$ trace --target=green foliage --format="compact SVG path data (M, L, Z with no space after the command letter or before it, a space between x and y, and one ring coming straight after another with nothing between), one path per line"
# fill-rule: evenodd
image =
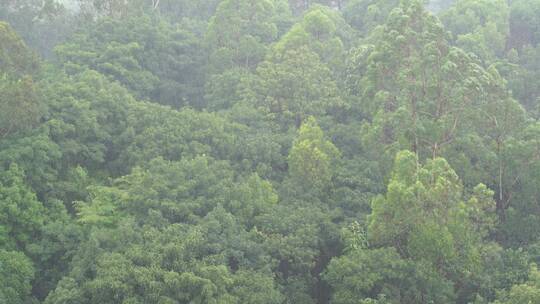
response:
M339 214L330 210L323 204L318 204L314 201L301 201L297 199L290 200L281 202L268 213L257 217L256 221L257 233L262 238L265 250L272 256L272 269L276 277L276 281L281 287L286 298L295 303L311 303L320 295L324 296L328 288L321 282L319 277L330 256L335 255L338 250L339 231L332 221L338 218Z
M522 249L503 249L498 245L493 243L484 247L480 253L482 261L485 265L483 269L473 274L473 284L477 286L478 290L478 299L479 303L485 303L494 301L497 295L503 290L508 289L513 285L522 283L526 281L529 270L530 256L527 252Z
M10 24L32 49L44 56L48 58L52 57L54 47L68 37L72 32L74 26L79 22L69 8L78 4L73 1L47 0L12 0L0 2L0 19ZM19 56L23 54L12 54Z
M243 99L269 114L269 118L277 121L285 130L294 124L297 128L303 119L310 115L321 116L340 113L346 110L347 106L339 92L337 78L343 66L344 41L348 36L348 29L341 17L328 8L315 6L276 43L270 51L263 62L258 65L255 76L244 80L246 88L242 94Z
M76 34L72 40L57 47L56 53L68 72L77 72L89 68L95 70L124 85L138 97L144 99L150 99L159 103L175 106L181 106L190 104L196 106L200 97L200 88L202 79L198 67L202 62L202 48L199 41L186 25L173 26L159 19L148 16L133 16L120 19L104 19L99 21L95 27L85 29Z
M50 131L50 136L61 149L64 164L79 165L94 170L98 169L105 159L112 142L111 137L120 133L125 126L127 112L134 101L125 89L114 83L110 83L107 78L94 71L86 70L82 73L69 77L61 74L58 79L45 84L45 94L48 104L50 114L46 123Z
M211 109L222 109L227 108L233 103L239 101L240 81L244 78L249 78L249 75L266 56L269 45L277 39L283 25L289 22L290 14L288 7L284 6L282 0L227 0L221 2L209 23L205 38L206 45L210 50L209 67L209 77L206 84L206 95L207 101Z
M256 235L243 229L236 221L234 217L222 208L218 207L202 218L199 226L176 224L163 226L162 213L156 209L150 210L144 225L138 225L125 214L114 228L95 229L87 245L87 250L83 250L78 253L77 265L69 276L63 279L56 290L48 297L46 303L94 302L115 303L119 301L131 301L148 303L177 302L187 301L195 303L238 303L255 299L261 303L279 303L282 295L274 288L274 283L266 270L260 246L256 242ZM87 266L95 270L95 278L85 278L83 274ZM90 265L85 261L90 259Z
M179 20L183 18L187 18L200 19L205 21L215 14L215 11L221 0L161 0L157 8L159 9L160 13L174 20Z
M302 19L291 28L278 42L273 49L273 53L282 54L288 51L306 48L318 55L321 61L328 65L331 70L337 74L343 67L343 60L344 48L352 39L353 35L352 30L342 17L333 10L327 7L316 5L306 12Z
M23 254L19 252L0 249L0 303L5 304L18 304L29 303L31 291L31 280L33 279L34 271L31 261Z
M464 132L470 132L476 128L469 122L486 120L479 108L485 105L495 104L502 98L488 88L500 86L496 78L485 71L461 50L448 45L443 27L435 18L424 11L417 1L393 11L382 35L368 55L363 55L367 60L367 66L360 84L364 86L363 95L365 111L373 117L370 125L364 131L365 136L372 137L367 144L374 144L371 140L376 139L394 153L396 148L406 148L418 151L422 157L426 154L435 157Z
M467 187L471 188L480 182L497 191L497 206L500 214L504 214L506 209L512 204L509 200L516 185L514 181L519 174L511 169L528 164L527 159L515 156L507 157L513 141L521 136L521 131L527 124L526 113L510 95L501 76L495 68L483 69L473 56L449 44L445 37L445 30L435 17L424 11L418 2L407 3L392 12L382 32L374 32L375 44L358 48L353 60L363 72L362 76L351 79L351 92L359 94L366 114L369 118L362 131L363 144L383 166L381 170L386 176L389 171L388 162L401 148L415 151L420 159L444 156L462 178Z
M257 74L248 85L244 98L247 102L252 103L266 113L269 117L277 122L285 129L294 126L298 127L304 118L311 115L321 116L331 113L333 109L338 109L344 106L339 94L337 86L332 78L331 71L321 62L316 54L307 49L303 48L298 50L289 50L284 53L269 57L266 61L261 63L257 69Z
M9 169L0 173L0 200L2 203L0 206L0 229L1 233L0 242L3 248L14 250L24 250L27 245L34 240L40 229L43 223L43 207L29 187L24 182L24 174L16 164L12 164Z
M328 191L333 175L333 168L340 155L339 151L331 142L324 139L324 134L313 117L308 117L304 122L298 131L298 135L290 151L288 160L290 180L299 186L302 192L311 192L318 193Z
M31 51L27 49L26 45L7 23L3 22L0 22L0 39L2 43L0 46L0 72L3 74L11 74L17 77L24 75L30 75L35 73L39 67L39 63L35 55Z
M502 295L501 297L502 299L495 302L495 303L506 304L529 303L534 304L539 303L540 299L540 274L535 263L530 266L529 279L526 283L512 286L509 292Z
M40 237L28 246L28 254L34 262L36 273L32 286L32 294L40 300L45 298L49 292L55 288L58 282L68 272L73 255L84 238L80 226L75 223L70 215L61 201L56 200L45 203L44 223L40 231Z
M7 139L0 141L0 158L3 168L8 168L11 164L15 163L26 172L26 179L32 187L40 196L52 191L53 185L57 180L58 174L58 170L55 166L61 158L62 154L58 145L49 138L49 131L45 128L41 128L27 136Z
M539 117L540 111L538 100L540 93L538 89L538 68L540 65L540 43L535 46L531 45L526 45L519 51L513 50L509 52L508 57L509 64L507 69L501 68L503 74L508 81L509 87L512 91L515 98L519 100L522 105L529 110L532 116Z
M379 197L374 200L372 206L372 213L369 219L369 237L374 244L394 246L399 249L401 254L412 257L419 256L429 260L429 256L436 257L443 257L443 260L450 260L454 246L453 242L459 238L461 242L468 241L475 241L479 237L484 237L494 226L495 203L492 198L493 192L487 189L482 185L478 186L471 199L466 204L462 199L462 186L457 175L443 158L438 158L429 161L422 168L415 155L408 151L404 151L397 154L392 176L389 182L386 197ZM431 244L431 250L444 250L440 252L421 251L418 256L416 247L421 250L425 250L427 242ZM473 257L461 259L461 264ZM456 247L464 248L462 244ZM473 253L462 252L467 255ZM444 258L445 253L450 255Z
M363 299L368 298L372 295L374 290L378 289L382 290L380 294L390 295L393 291L391 285L384 282L404 280L407 278L407 263L401 259L398 253L393 249L384 249L366 250L358 249L347 255L332 260L325 275L325 279L334 287L335 291L333 295L332 302L341 304L356 303Z
M447 286L443 294L432 296L451 297L452 292L446 280L457 280L464 281L480 267L479 252L482 247L482 241L495 226L495 203L491 198L493 193L481 185L477 187L472 197L465 203L462 198L462 185L457 176L444 159L438 158L428 161L424 166L420 165L416 156L407 150L397 154L386 196L375 197L372 204L372 213L369 217L368 236L371 245L394 248L402 258L412 263L420 276L426 275L436 281L424 283L431 284L442 284ZM425 292L421 287L419 293Z
M162 159L154 159L142 168L138 167L133 170L131 174L115 180L114 187L96 187L91 190L91 201L87 203L83 202L77 203L79 221L85 225L109 227L115 226L124 215L128 214L141 222L145 222L149 215L153 213L162 215L163 219L171 223L195 223L218 206L222 206L237 217L239 221L249 225L254 217L269 210L277 201L277 196L269 183L261 179L255 174L242 181L235 181L233 172L226 162L216 161L203 156L189 160L185 159L178 162L169 162Z
M539 15L540 9L540 1L536 0L517 0L511 1L510 10L510 29L511 33L510 44L512 48L516 48L518 49L526 45L536 46L540 41L540 27L539 29L540 21Z
M335 290L331 303L347 304L351 303L453 303L453 293L451 283L437 275L429 266L402 259L394 248L380 248L382 249L358 250L331 261L325 274L325 278Z
M217 9L216 13L210 22L206 38L210 47L213 51L211 57L211 62L216 62L213 64L218 72L233 67L253 68L260 61L264 58L266 51L266 45L274 41L277 37L278 29L272 17L274 13L275 5L278 1L262 0L263 1L243 0L227 0L221 2Z
M448 10L442 12L441 19L447 28L454 35L457 45L467 51L473 52L484 59L492 60L497 56L502 56L506 49L506 42L510 32L509 23L510 10L507 1L487 1L479 0L475 1L465 0L455 2Z
M0 80L0 137L6 137L17 132L23 132L33 128L39 123L43 113L43 107L36 92L34 83L30 77L26 77L16 80L10 80L5 74Z
M237 139L237 130L241 127L219 116L212 113L197 112L190 109L186 109L179 112L163 110L164 108L149 104L137 104L127 118L128 126L120 136L121 142L118 164L119 168L123 164L131 164L131 166L143 163L160 156L170 160L179 160L185 157L189 158L204 154L220 159L226 159L234 154L234 144ZM172 134L164 138L163 134Z
M522 131L522 137L518 140L512 141L505 152L505 156L516 171L508 170L510 174L503 177L511 179L504 181L508 185L514 185L511 183L519 183L519 191L511 190L513 187L503 192L503 197L509 205L508 220L502 226L502 234L508 242L518 246L522 246L526 244L533 243L538 239L538 232L540 228L538 224L538 214L534 209L537 205L536 199L538 196L536 183L538 183L538 166L537 162L538 148L538 144L540 137L540 131L538 123L530 125ZM509 196L516 195L516 199L509 202ZM522 234L523 231L528 231L528 233Z
M376 27L384 23L392 9L399 5L399 1L395 0L390 1L386 0L349 0L344 8L343 13L344 17L350 25L363 34L366 35Z
M0 40L2 43L0 46L0 138L8 136L14 133L29 130L36 126L40 119L43 113L43 106L39 97L34 83L31 76L39 70L39 62L35 55L30 51L9 25L0 21Z

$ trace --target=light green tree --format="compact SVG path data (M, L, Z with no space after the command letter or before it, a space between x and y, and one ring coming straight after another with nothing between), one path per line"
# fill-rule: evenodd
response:
M18 304L29 303L32 301L31 294L32 285L31 284L34 274L34 269L30 260L23 253L15 251L7 251L4 249L0 249L0 304Z
M250 78L250 74L265 57L268 51L270 44L276 41L283 25L289 22L290 16L287 5L281 0L265 0L261 1L249 0L227 0L221 2L209 23L205 38L205 42L209 50L208 76L205 89L206 102L211 109L225 109L241 100L239 83L245 78Z
M110 79L118 81L135 96L141 99L151 100L159 103L178 107L190 104L196 106L201 102L203 81L202 72L197 68L203 64L204 51L200 40L196 35L192 26L188 24L174 25L168 23L161 19L146 15L135 15L118 19L104 18L100 19L91 27L82 28L70 39L55 48L56 55L69 74L75 74L88 69L96 70Z
M331 72L325 64L321 62L317 54L305 48L294 50L287 50L284 54L277 53L268 57L266 61L262 62L257 69L256 75L247 85L243 98L249 103L262 110L268 117L281 125L284 130L292 126L299 127L303 119L310 115L321 116L329 114L334 110L344 106L339 94L336 83L332 78Z
M493 192L482 185L477 186L470 198L464 198L461 181L445 160L441 158L430 160L424 165L420 164L415 154L409 151L402 151L397 154L386 194L372 200L372 211L367 220L367 228L369 247L363 246L349 249L342 257L332 259L324 278L335 288L334 299L336 303L357 303L363 299L371 299L393 303L451 303L461 296L460 286L467 286L470 276L482 269L481 255L486 238L496 225L495 203L492 198Z
M502 293L499 300L498 300L493 303L498 304L536 304L540 303L540 273L535 263L530 266L529 278L528 281L522 284L518 284L511 287L510 291Z
M0 139L20 131L27 131L38 125L39 121L44 113L44 108L32 78L39 70L39 62L35 54L30 50L26 46L22 40L7 23L0 22L0 39L2 43L0 46Z
M464 0L455 2L455 3L441 14L441 20L445 25L446 29L452 32L455 41L458 46L466 51L474 53L487 62L493 61L498 57L504 56L506 49L506 43L510 32L509 23L510 10L507 1Z
M0 211L0 242L3 248L11 250L25 250L27 245L35 241L38 236L43 223L43 214L44 210L43 206L37 199L35 193L24 183L24 173L16 164L12 164L8 170L3 170L0 174Z
M331 184L335 164L340 155L339 150L329 141L325 139L322 131L313 117L308 117L303 123L298 132L298 135L290 151L288 160L289 166L289 174L292 182L300 186L306 192L324 193Z

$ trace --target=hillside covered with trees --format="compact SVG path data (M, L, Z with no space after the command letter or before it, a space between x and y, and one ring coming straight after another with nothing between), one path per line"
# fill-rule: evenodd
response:
M0 304L540 304L540 5L540 0L187 0L0 0Z

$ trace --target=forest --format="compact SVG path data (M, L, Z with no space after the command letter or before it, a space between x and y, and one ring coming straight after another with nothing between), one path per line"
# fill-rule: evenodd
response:
M540 304L540 0L0 0L0 304Z

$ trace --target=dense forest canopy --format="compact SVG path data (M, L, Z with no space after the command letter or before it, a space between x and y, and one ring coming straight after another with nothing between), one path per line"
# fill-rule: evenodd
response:
M467 304L540 304L540 96L540 0L4 0L0 2L0 304L312 304Z

